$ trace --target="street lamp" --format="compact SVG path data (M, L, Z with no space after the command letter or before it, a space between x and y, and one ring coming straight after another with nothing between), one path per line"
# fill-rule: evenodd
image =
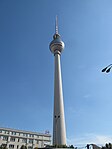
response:
M102 73L103 72L109 73L112 67L112 64L111 64L106 67L102 69Z

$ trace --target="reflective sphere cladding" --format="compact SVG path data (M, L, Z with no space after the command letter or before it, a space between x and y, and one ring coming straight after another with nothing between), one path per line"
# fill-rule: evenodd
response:
M50 44L50 49L52 53L55 53L56 50L60 51L61 53L64 48L64 42L59 38L57 38L53 40Z

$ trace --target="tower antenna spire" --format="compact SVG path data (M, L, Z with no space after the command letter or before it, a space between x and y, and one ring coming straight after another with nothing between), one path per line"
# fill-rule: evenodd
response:
M58 34L58 16L56 15L55 28L55 33Z

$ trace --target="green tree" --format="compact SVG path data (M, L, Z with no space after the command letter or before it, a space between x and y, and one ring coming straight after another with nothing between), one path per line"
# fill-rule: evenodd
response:
M38 149L38 147L33 148L36 149Z
M72 145L70 145L69 148L74 148L74 146Z
M26 149L28 148L24 145L22 145L20 149Z
M7 144L1 144L0 149L7 149Z
M112 144L110 142L109 145L109 149L112 149Z
M112 144L110 143L106 143L105 146L102 147L102 149L112 149Z

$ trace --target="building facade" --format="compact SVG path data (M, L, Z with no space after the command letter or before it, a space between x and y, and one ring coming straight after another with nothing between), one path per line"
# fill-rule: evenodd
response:
M49 134L40 133L27 131L13 129L7 128L1 128L0 126L0 145L6 145L8 149L20 149L22 145L24 145L29 149L34 149L36 147L41 148L51 144L51 135Z

